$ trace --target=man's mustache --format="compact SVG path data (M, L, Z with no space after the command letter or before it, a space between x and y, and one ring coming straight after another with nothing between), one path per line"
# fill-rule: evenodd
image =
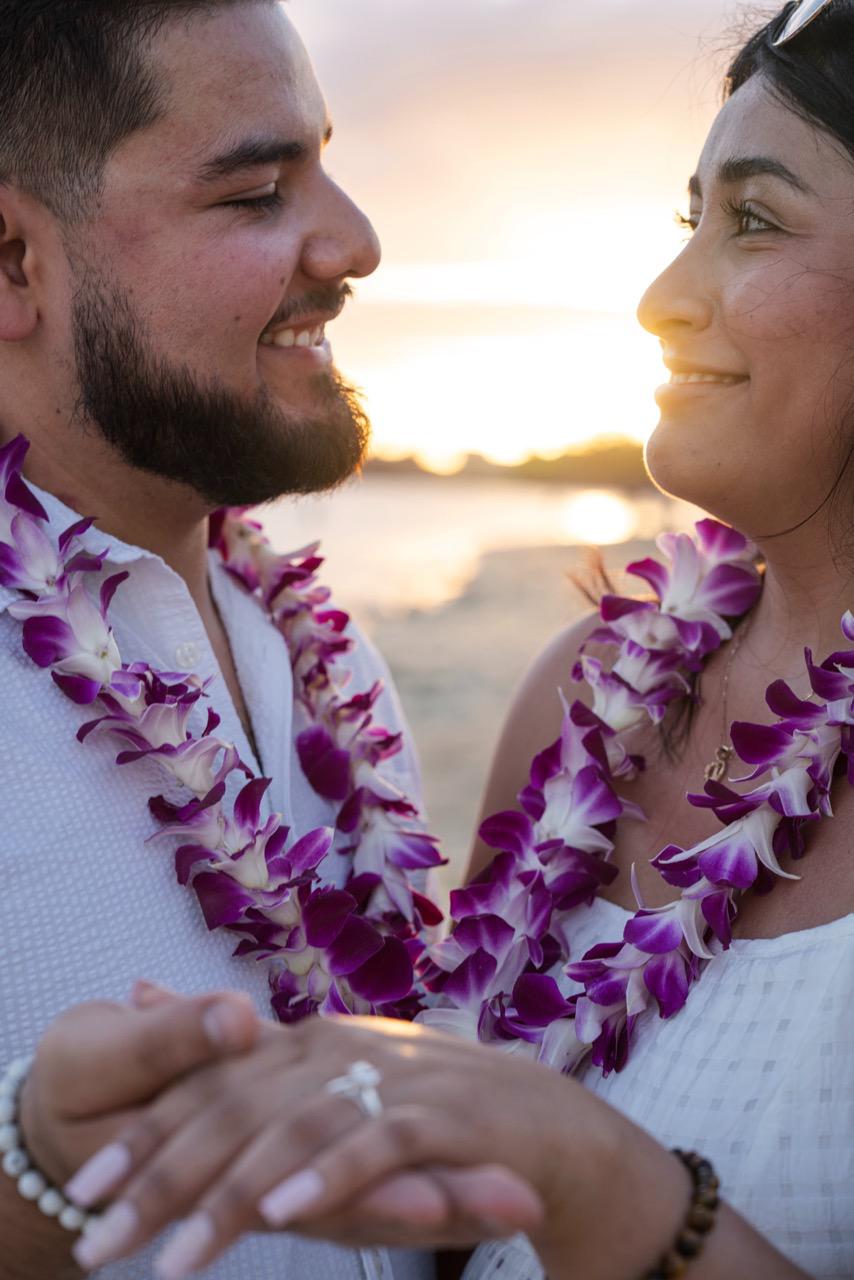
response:
M272 319L268 327L296 322L305 316L313 316L320 312L329 314L331 319L339 315L349 298L353 296L353 288L347 283L340 285L316 288L297 299L290 299Z

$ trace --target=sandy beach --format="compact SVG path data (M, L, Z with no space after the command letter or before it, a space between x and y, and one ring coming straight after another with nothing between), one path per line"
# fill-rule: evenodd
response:
M467 854L491 755L512 694L529 663L553 635L589 611L589 606L567 576L584 569L589 557L588 549L563 546L494 551L483 557L475 578L461 596L437 608L368 618L369 630L391 664L421 755L431 829L440 836L451 863L445 874L446 883L458 883ZM604 550L606 567L619 579L624 564L652 552L649 542L633 542Z

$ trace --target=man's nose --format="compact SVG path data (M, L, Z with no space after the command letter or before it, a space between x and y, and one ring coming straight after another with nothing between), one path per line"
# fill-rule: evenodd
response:
M307 237L304 245L301 264L304 272L314 279L326 281L348 277L361 278L371 275L377 268L381 259L381 245L371 222L358 206L330 179L326 178L327 189L324 194L322 215L318 220L317 228Z

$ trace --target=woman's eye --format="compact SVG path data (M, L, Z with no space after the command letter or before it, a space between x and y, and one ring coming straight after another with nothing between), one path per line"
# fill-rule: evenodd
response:
M693 211L686 215L678 210L674 212L674 220L677 226L688 235L694 234L699 224L700 214Z
M725 206L725 211L736 223L738 235L749 235L761 232L776 231L777 227L756 210L748 202L738 201Z

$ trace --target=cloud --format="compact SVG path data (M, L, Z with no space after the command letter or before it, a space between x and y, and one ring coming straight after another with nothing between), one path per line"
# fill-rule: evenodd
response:
M334 173L375 218L391 258L401 261L453 258L480 260L504 253L508 232L527 213L590 204L660 205L669 210L678 201L719 97L721 32L725 27L729 0L597 0L589 5L558 0L358 0L290 0L289 11L312 51L336 121L338 139L329 158Z

